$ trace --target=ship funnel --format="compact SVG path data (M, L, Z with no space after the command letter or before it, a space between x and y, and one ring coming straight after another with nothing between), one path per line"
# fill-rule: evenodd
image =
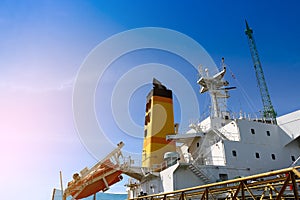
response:
M142 157L142 167L152 168L158 167L163 163L164 159L164 154L167 152L172 152L176 151L175 141L167 141L165 136L174 134L175 132L173 108L172 91L166 88L161 82L154 78L153 81L153 88L147 97L146 110L145 116L144 135L144 139Z

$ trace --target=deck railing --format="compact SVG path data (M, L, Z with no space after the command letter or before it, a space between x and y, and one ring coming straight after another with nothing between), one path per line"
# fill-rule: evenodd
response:
M277 199L275 200L284 199L299 199L300 166L295 167L283 169L269 172L236 179L213 183L175 191L171 192L150 195L133 198L130 200L171 200L206 199L244 199Z

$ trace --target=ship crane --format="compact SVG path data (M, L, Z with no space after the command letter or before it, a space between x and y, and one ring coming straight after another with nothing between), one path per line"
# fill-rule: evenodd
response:
M265 79L259 56L255 42L253 35L253 31L249 26L247 22L246 20L246 28L245 33L247 36L252 59L254 64L254 67L256 75L257 83L259 88L262 101L263 105L263 117L268 120L270 120L274 123L277 124L276 119L276 113L273 107Z

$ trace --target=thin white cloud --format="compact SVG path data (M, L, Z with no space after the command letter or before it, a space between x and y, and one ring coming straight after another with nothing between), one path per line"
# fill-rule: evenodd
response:
M23 84L20 82L4 81L0 82L0 87L3 92L3 90L10 91L15 91L15 92L19 91L31 93L42 93L54 91L60 91L69 90L73 88L73 86L75 78L70 78L57 83L48 84L48 86L40 85L38 83L36 84Z

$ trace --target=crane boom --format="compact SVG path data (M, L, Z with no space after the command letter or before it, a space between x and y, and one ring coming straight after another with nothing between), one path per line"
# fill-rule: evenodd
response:
M252 59L254 64L255 73L256 73L257 82L262 100L263 106L263 117L269 120L272 120L273 123L276 123L276 113L273 107L265 79L259 56L254 39L252 30L249 26L246 20L246 28L245 33L247 36Z

